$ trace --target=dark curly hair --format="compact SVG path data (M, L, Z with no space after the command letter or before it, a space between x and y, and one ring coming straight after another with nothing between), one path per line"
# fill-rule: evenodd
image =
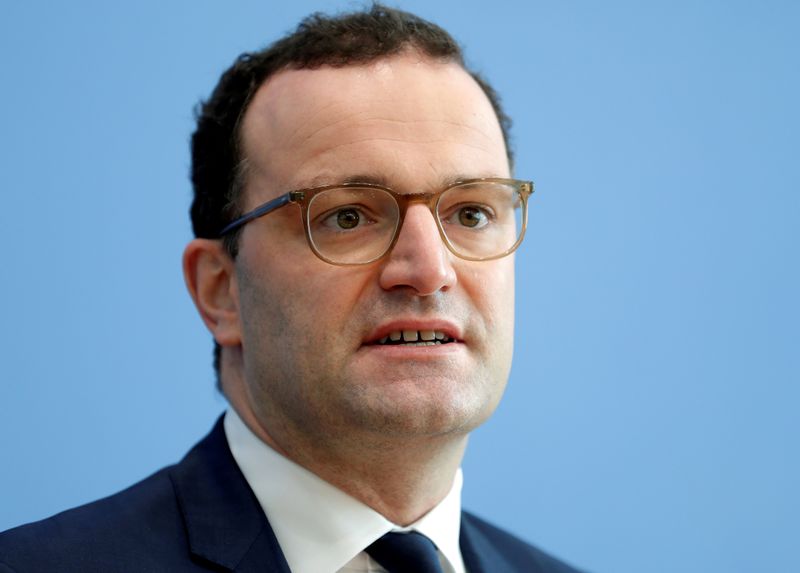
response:
M489 99L501 126L510 164L514 162L509 140L510 119L503 110L498 94L479 74L467 68L461 49L454 39L442 28L413 14L374 3L366 10L332 16L316 12L302 21L295 31L260 51L241 54L230 68L224 72L209 99L198 105L195 111L197 126L191 141L191 176L195 195L190 210L194 235L199 238L219 239L219 231L240 214L239 199L246 174L240 143L240 124L253 97L261 85L272 75L285 69L310 69L326 66L342 67L352 65L367 64L410 48L430 58L459 64L474 78ZM228 234L221 240L232 257L237 255L238 232ZM219 385L220 346L215 344L214 363Z

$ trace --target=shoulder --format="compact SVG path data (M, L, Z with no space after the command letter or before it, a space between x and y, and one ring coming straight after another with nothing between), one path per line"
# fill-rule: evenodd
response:
M210 433L191 449L179 463L165 468L117 494L59 514L47 519L0 533L0 573L21 572L29 573L59 571L59 573L197 571L218 565L231 568L248 554L248 550L260 540L258 557L262 560L272 549L269 524L230 454L220 417ZM226 520L221 516L237 516Z
M163 557L182 535L183 526L169 474L170 468L165 468L140 482L114 495L58 514L47 519L12 529L0 534L0 572L4 564L12 571L85 571L102 570L104 566L117 571L137 563L136 570L150 570L146 564L156 552Z
M543 573L581 573L580 571L514 535L468 512L463 512L461 525L462 531L462 551L474 553L473 557L487 564L487 570L496 571L519 571Z

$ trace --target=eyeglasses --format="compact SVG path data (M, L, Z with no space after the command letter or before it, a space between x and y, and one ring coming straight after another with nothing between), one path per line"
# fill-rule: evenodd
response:
M472 261L486 261L510 255L521 244L527 225L527 200L534 190L533 182L500 178L481 178L458 181L440 191L431 193L401 194L381 185L366 183L346 183L291 191L261 205L225 226L219 233L220 238L252 221L291 203L297 204L301 209L302 219L310 249L321 259L333 265L359 265L374 262L389 252L396 241L409 205L416 202L427 205L433 214L444 244L455 256Z

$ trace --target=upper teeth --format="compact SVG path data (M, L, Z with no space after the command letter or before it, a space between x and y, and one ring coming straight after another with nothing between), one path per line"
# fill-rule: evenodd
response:
M450 339L443 332L431 330L404 330L400 331L400 330L391 332L388 336L385 336L378 341L383 344L390 340L394 342L400 341L401 339L405 342L415 342L419 340L424 341L444 341Z

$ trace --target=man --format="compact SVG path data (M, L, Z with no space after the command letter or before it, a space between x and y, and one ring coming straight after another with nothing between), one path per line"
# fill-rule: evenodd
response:
M443 30L410 14L375 5L368 11L331 18L313 15L293 34L261 52L238 58L200 111L193 143L194 239L183 255L187 288L213 337L220 387L232 406L213 431L177 464L112 497L9 532L0 539L0 571L198 571L205 570L321 572L350 571L430 572L575 571L553 558L460 509L461 463L469 432L488 418L502 396L511 363L514 289L512 254L523 238L530 183L511 179L506 118L491 87L465 69L459 48Z

